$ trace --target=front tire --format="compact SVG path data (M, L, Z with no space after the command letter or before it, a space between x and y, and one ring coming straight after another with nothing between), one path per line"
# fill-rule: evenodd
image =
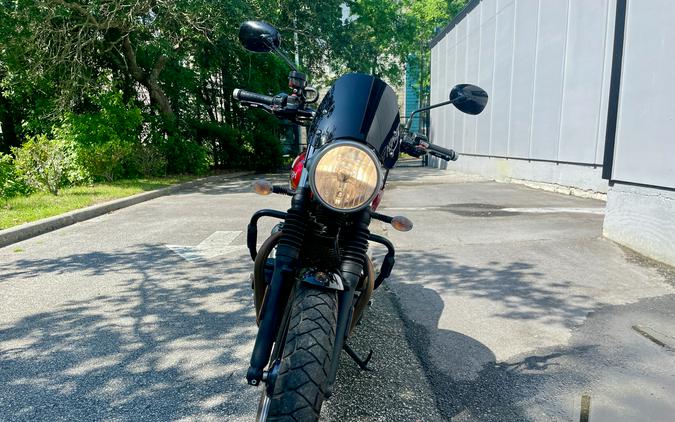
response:
M318 421L321 407L325 396L335 337L337 314L337 295L335 291L312 288L303 283L298 283L294 291L290 310L291 314L283 350L279 374L276 380L273 393L270 397L267 421Z

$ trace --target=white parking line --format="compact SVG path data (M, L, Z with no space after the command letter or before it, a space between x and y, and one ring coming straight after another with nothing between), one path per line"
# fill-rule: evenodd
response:
M499 209L499 211L519 213L532 213L536 214L557 213L571 213L594 214L600 215L604 214L604 208L593 207L583 208L552 207L544 207L540 208L507 208Z
M501 208L497 207L493 208L487 208L475 207L476 210L501 212L522 213L544 214L553 213L574 213L589 214L604 215L604 208L594 207L550 207L528 208L517 208L519 207ZM383 207L383 210L392 211L419 211L448 210L452 210L452 205L442 207ZM461 210L472 210L472 207L462 207ZM457 210L460 210L459 206Z
M191 261L205 260L219 256L241 251L245 249L246 245L230 245L242 232L240 231L216 231L197 245L195 246L167 245L165 246L170 249L185 259Z

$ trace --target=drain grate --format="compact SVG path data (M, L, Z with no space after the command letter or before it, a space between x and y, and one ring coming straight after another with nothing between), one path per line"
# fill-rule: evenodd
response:
M590 412L590 405L591 399L590 394L587 393L582 395L581 400L581 404L580 417L579 421L582 422L589 422Z

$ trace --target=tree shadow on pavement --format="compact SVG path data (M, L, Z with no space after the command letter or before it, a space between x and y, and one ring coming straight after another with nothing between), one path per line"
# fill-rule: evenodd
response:
M489 261L485 265L475 266L457 263L452 257L434 252L407 252L397 253L396 266L393 274L397 283L416 283L423 280L426 285L441 293L488 300L499 304L492 316L509 319L522 320L535 320L551 324L560 324L567 327L575 326L584 319L586 315L603 304L592 297L571 291L572 281L562 279L550 279L548 275L538 270L533 264L526 262L505 262Z
M70 278L86 278L86 283L101 286L98 294L89 289L80 294L69 287L64 299L56 305L0 326L0 420L116 420L123 421L150 420L203 419L209 417L239 419L254 410L257 391L246 388L243 366L248 362L249 346L255 335L248 277L249 263L243 256L193 263L186 262L165 248L155 245L139 245L123 251L77 254L51 259L20 259L0 269L0 276L45 284Z
M457 422L464 421L509 422L566 420L568 409L554 409L554 414L543 414L533 417L530 407L533 400L545 390L557 374L546 370L558 365L556 360L566 356L588 353L588 346L551 351L538 350L539 354L516 359L511 362L497 362L494 354L486 345L471 337L455 331L443 329L428 329L437 326L444 307L443 301L436 291L416 284L408 284L395 287L399 309L406 307L400 303L401 297L414 297L422 301L426 310L426 321L412 320L402 311L407 339L419 357L435 396L437 407L444 418ZM582 376L573 381L583 385L589 381Z
M559 362L593 352L591 346L539 348L534 352L516 356L505 362L498 362L493 351L476 339L456 331L439 328L442 315L448 297L481 299L490 312L489 316L502 319L532 321L569 327L576 324L600 304L588 296L569 293L570 282L565 280L549 280L531 264L523 262L498 263L493 261L482 267L457 264L451 257L433 252L409 252L399 253L389 288L394 292L405 323L408 340L419 356L436 396L436 403L443 416L454 421L500 421L565 420L570 409L548 404L542 407L553 413L532 417L531 405L550 393L545 390L557 382ZM583 374L576 373L562 376L571 384L586 385L590 380ZM473 310L451 309L450 313L459 315Z

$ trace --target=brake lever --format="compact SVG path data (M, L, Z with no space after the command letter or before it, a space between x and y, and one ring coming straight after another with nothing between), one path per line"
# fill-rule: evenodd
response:
M271 114L274 114L274 110L272 106L267 105L259 103L244 101L240 101L240 105L250 107L252 108L261 109Z
M404 139L401 143L401 149L403 152L416 158L418 158L426 154L428 152L424 148L414 144L413 142Z

